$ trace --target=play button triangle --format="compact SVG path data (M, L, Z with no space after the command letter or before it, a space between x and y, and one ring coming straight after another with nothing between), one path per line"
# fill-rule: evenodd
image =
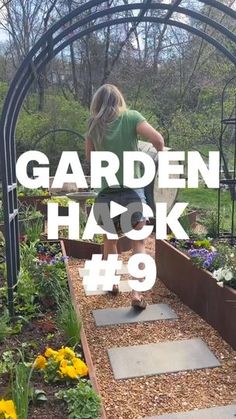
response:
M113 201L111 201L110 204L110 217L113 218L127 211L129 209Z

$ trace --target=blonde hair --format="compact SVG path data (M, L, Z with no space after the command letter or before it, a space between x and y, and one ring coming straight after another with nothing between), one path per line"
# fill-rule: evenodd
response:
M88 136L95 135L97 141L101 144L103 139L105 130L107 123L111 122L122 112L126 110L126 104L123 96L117 87L111 84L104 84L97 90L92 99L90 110L90 118L88 122Z

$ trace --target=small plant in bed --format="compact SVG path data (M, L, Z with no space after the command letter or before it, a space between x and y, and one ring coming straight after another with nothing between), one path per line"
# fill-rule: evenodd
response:
M236 289L236 255L235 248L226 241L221 241L217 239L213 239L201 237L196 237L185 240L179 240L170 235L168 241L175 247L186 254L191 260L193 264L200 268L207 270L212 273L218 284L218 285L222 286L226 285L235 289Z
M220 256L218 252L216 251L212 251L208 250L205 248L200 248L198 249L189 249L188 251L188 255L191 259L192 261L197 267L209 270L211 272L213 272L220 264Z
M221 257L221 263L219 267L213 272L213 276L216 280L219 286L222 286L226 285L236 289L236 253L235 248L229 245L224 244L220 243L222 244L219 244L219 250Z
M41 202L44 204L53 203L57 203L59 206L64 207L68 207L69 203L73 202L75 202L67 197L51 197L53 198L46 199Z
M75 346L80 343L81 321L78 320L77 314L73 305L69 294L66 294L62 302L59 301L57 314L56 318L56 322L59 329L63 331L69 345Z
M31 197L36 196L44 196L48 195L48 191L46 189L40 188L34 189L26 188L22 186L18 186L17 189L17 193L18 197L22 197L29 196Z
M74 351L71 347L63 347L58 350L54 350L51 348L47 348L44 354L37 357L34 363L34 368L39 370L43 372L44 380L49 383L49 382L64 381L68 382L80 379L79 378L88 376L88 370L87 366Z
M57 393L56 397L66 402L69 413L69 419L99 419L101 414L101 401L99 397L92 388L89 382L84 380L80 380L76 386L72 388L66 390L62 390Z

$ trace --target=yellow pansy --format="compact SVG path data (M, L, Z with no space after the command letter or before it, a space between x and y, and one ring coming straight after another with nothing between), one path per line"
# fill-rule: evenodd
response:
M74 351L71 348L67 347L62 347L58 352L57 359L60 360L65 358L66 359L71 359L76 356L75 355Z
M63 359L62 361L61 359L60 366L62 368L68 367L67 366L68 363L67 360Z
M76 379L78 378L78 374L73 366L68 366L68 365L64 367L60 367L60 372L63 377L67 376L72 379Z
M56 358L58 354L58 351L56 351L51 348L47 348L44 354L46 358L47 358L51 357Z
M73 365L76 371L79 376L87 376L88 374L88 368L87 366L81 359L77 358L73 358L72 363L73 361Z
M4 399L0 400L0 415L3 414L4 414L4 419L17 419L17 416L14 404L12 400L2 400Z
M65 372L68 377L72 379L76 379L78 378L78 374L73 366L68 366L65 368Z
M44 356L40 355L35 359L34 364L34 368L39 369L44 369L46 366L46 358Z

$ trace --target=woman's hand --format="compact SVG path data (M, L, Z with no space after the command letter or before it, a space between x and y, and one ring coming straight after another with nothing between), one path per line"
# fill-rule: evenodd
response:
M164 148L164 140L161 134L152 127L147 121L142 121L144 122L139 123L136 128L137 134L138 134L143 137L144 137L151 142L156 149L158 151L162 151Z

